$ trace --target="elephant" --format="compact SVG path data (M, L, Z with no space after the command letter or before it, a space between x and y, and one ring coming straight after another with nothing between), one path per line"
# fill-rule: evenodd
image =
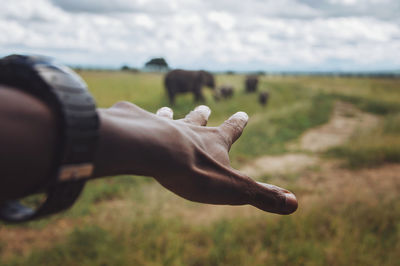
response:
M259 103L263 106L265 107L267 105L269 98L269 93L266 91L262 92L260 92L259 97Z
M164 80L164 84L168 94L169 100L171 105L173 105L175 101L175 95L181 93L189 92L193 93L196 101L204 101L204 97L202 93L202 87L206 86L210 88L215 89L215 83L214 78L212 74L206 71L201 70L199 71L190 71L178 69L171 71L167 73Z
M224 86L219 87L216 91L214 95L215 100L226 99L233 97L234 92L234 88L232 86L228 85L224 85Z
M247 76L245 82L245 91L249 93L257 91L258 79L258 77L253 75L249 76Z

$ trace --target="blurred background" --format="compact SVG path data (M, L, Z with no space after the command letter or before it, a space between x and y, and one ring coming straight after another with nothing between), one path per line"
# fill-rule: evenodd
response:
M400 265L400 2L396 0L306 0L258 1L142 0L138 1L120 0L15 0L2 3L0 10L0 57L15 53L48 55L73 68L87 83L99 107L108 107L120 100L130 101L152 112L163 106L172 106L176 119L183 116L197 105L192 93L176 94L174 106L169 103L164 83L165 73L176 68L210 71L215 80L215 89L203 88L204 101L212 110L209 124L214 127L238 110L247 112L251 119L242 136L230 151L232 165L255 179L287 188L295 193L299 200L299 209L291 216L281 216L265 213L249 206L238 207L205 205L186 201L166 190L149 177L123 176L89 182L77 203L67 212L38 221L12 226L0 223L0 265ZM249 84L251 79L256 80L254 88Z

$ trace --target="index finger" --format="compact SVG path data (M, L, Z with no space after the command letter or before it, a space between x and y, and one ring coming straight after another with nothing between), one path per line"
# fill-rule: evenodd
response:
M204 126L207 124L208 120L209 117L211 113L211 109L207 106L203 105L201 105L197 107L187 115L186 116L184 119L181 119L186 123L187 123L200 126Z

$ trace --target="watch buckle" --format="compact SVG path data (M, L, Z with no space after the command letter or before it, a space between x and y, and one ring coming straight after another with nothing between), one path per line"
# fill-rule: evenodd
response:
M78 180L87 178L91 176L93 172L94 167L92 163L85 163L81 164L74 164L64 165L60 167L60 171L58 177L58 181L63 181Z

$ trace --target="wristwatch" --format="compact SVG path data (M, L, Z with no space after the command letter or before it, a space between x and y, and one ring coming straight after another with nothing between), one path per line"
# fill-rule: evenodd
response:
M33 95L48 105L57 117L58 142L55 146L52 168L47 183L32 191L26 193L30 194L45 192L46 198L42 204L36 209L32 209L22 204L17 200L10 200L0 206L0 219L9 222L23 222L59 212L72 206L82 191L87 180L93 174L93 159L97 144L99 125L99 121L94 100L90 94L84 81L69 68L58 64L46 57L36 56L12 55L0 59L0 84L6 85Z

